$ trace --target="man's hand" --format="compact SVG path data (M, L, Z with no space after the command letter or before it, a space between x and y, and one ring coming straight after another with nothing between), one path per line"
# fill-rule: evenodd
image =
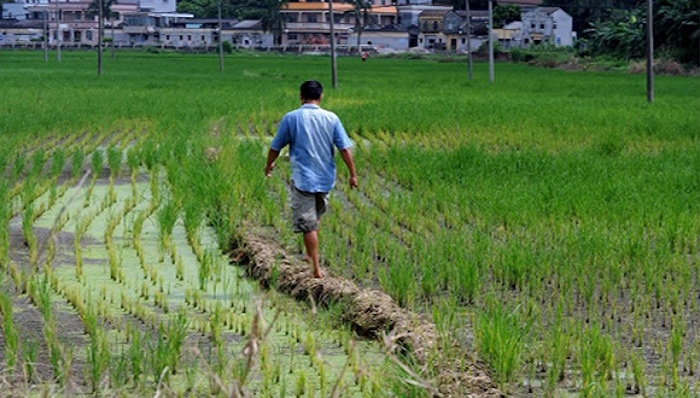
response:
M273 163L269 164L267 164L265 168L265 174L267 178L271 177L271 173L273 170L275 166L275 164Z
M275 166L274 162L277 158L279 155L279 151L274 150L270 149L268 153L267 161L265 169L265 174L267 178L271 177L271 173Z
M356 173L354 161L351 151L348 149L344 149L340 151L341 156L347 167L350 174L349 184L351 189L353 188L357 188L358 186L357 174Z
M349 180L349 184L351 189L359 187L358 186L358 181L356 176L351 176Z

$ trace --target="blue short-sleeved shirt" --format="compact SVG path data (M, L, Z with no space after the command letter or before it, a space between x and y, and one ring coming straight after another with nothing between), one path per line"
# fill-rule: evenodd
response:
M325 110L314 104L304 104L298 109L287 113L281 121L276 135L270 146L274 150L279 151L287 145L290 145L290 157L293 182L297 189L307 192L329 192L334 187L336 176L336 169L334 159L334 146L341 150L350 148L352 144L338 116L332 112Z

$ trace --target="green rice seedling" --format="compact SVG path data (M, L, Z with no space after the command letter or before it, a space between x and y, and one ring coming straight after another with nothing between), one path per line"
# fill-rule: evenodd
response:
M130 345L129 346L129 359L131 375L133 381L136 385L140 385L141 377L144 371L144 354L142 351L141 336L141 332L134 327L129 334Z
M34 206L34 202L32 201L26 203L22 215L22 231L25 241L29 248L29 256L30 264L34 269L38 268L37 259L38 261L38 244L34 230L33 225L35 217Z
M199 229L202 224L203 218L202 204L197 200L186 200L183 204L184 215L183 220L187 239L191 246L198 242L196 238Z
M295 386L295 397L299 398L300 397L304 396L308 387L307 386L307 380L306 373L304 372L299 372L299 373L296 379Z
M643 358L637 353L633 352L630 359L632 370L633 377L634 381L634 385L633 392L640 393L646 397L646 387L645 362Z
M120 173L123 159L123 151L115 145L111 145L107 150L107 163L110 170L110 175L111 179L118 177Z
M91 155L91 170L93 175L91 179L95 180L100 177L105 160L105 156L104 151L100 148L96 148Z
M17 152L13 160L11 174L11 181L15 182L19 179L23 172L26 165L26 159L24 154L20 152Z
M29 339L22 342L23 367L25 378L28 383L32 383L34 380L35 371L36 367L37 353L37 343L34 339Z
M29 173L29 178L38 178L41 174L44 164L46 160L46 155L44 149L38 148L40 149L35 150L32 156L32 166Z
M679 385L679 368L681 359L681 355L683 351L683 341L685 333L682 322L675 322L671 332L671 337L666 351L671 353L671 385L675 390Z
M8 202L8 190L7 185L4 179L0 179L0 266L6 270L9 263L9 257L10 235L7 227L12 213L11 206Z
M475 344L478 351L492 370L496 381L502 388L515 378L520 367L524 348L523 340L525 336L522 323L516 312L509 312L499 305L495 305L487 311L477 314L474 320Z
M108 340L104 335L104 331L99 326L97 313L94 308L90 303L90 298L88 300L87 310L83 319L87 333L90 337L90 342L86 350L89 369L89 377L93 392L97 391L102 381L102 379L108 370L111 356L109 347Z
M19 357L19 335L13 320L13 307L12 302L9 296L3 292L0 292L0 313L3 317L3 321L2 328L5 345L4 358L5 356L5 369L13 371Z
M53 152L51 160L51 177L55 179L59 177L63 170L66 160L66 155L63 149L59 148Z
M608 336L602 334L598 328L592 327L584 331L582 345L580 346L579 357L581 364L582 390L591 392L596 391L601 395L607 394L607 381L612 379L612 374L614 367L614 352L612 342Z
M84 163L85 153L80 149L76 149L73 153L71 159L71 175L73 179L77 179L82 173L83 163Z

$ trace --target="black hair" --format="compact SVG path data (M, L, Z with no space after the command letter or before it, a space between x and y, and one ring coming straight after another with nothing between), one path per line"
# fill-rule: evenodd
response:
M301 98L308 100L318 100L321 98L323 91L323 87L321 83L315 80L310 80L303 82L300 88Z

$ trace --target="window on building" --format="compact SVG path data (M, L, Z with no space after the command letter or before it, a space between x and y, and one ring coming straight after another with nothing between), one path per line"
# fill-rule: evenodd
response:
M166 41L169 41L170 39L170 35L166 35L165 38Z
M192 39L192 35L188 35L187 38L188 41L191 41Z
M553 23L552 29L557 29L557 24L555 23Z
M307 16L307 22L313 23L317 22L317 16L315 14L311 14Z
M203 41L205 41L205 35L201 35L201 36L200 40Z
M288 40L297 40L297 34L293 33L289 33L291 34L288 34Z
M545 29L545 27L544 23L541 23L540 25L540 29L543 30Z
M531 29L535 29L536 26L535 23L531 23L530 27Z
M179 35L179 40L182 41L183 39L183 35Z
M461 41L462 44L465 44L466 43L466 39L464 38L462 38Z
M424 21L423 26L424 31L427 31L428 29L428 22L426 21Z
M436 31L438 30L438 23L439 22L435 21L433 23L433 30Z

